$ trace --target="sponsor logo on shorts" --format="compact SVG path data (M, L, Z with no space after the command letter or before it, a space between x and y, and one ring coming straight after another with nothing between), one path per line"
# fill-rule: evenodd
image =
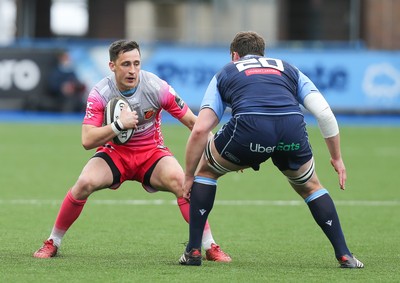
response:
M238 164L240 163L240 159L236 157L236 156L231 153L226 151L225 153L224 151L224 155L227 156L225 157L231 161L233 161L233 162Z
M282 142L279 142L277 146L264 146L262 145L257 143L257 144L250 143L250 151L260 153L272 153L276 151L283 151L287 152L292 151L296 151L300 149L300 145L301 144L297 143L286 144Z

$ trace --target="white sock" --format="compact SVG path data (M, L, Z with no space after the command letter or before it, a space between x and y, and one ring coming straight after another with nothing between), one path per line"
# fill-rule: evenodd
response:
M54 228L53 228L51 233L48 239L52 239L53 240L53 244L59 248L61 246L61 242L63 237L65 233L65 231L61 231Z
M213 238L212 234L210 230L206 231L206 229L203 233L202 240L202 247L206 250L210 249L212 244L215 244L215 242Z

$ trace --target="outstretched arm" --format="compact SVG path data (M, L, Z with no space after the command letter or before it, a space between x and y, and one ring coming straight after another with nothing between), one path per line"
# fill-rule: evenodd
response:
M188 108L187 112L185 114L179 121L186 126L190 130L192 130L197 118L197 116L192 112L190 108Z
M339 184L341 189L344 190L347 177L346 173L346 169L343 161L341 156L340 147L340 136L338 133L335 137L325 138L325 142L326 142L329 152L330 152L331 160L330 159L331 164L334 168L338 175L339 179Z
M304 102L304 107L309 111L316 117L320 131L324 138L328 148L331 158L330 162L334 168L338 175L340 188L343 190L345 189L345 183L347 178L345 166L341 155L340 140L340 136L337 121L329 105L323 96L318 92L312 92L305 97Z
M189 198L190 194L190 190L193 183L195 173L206 146L212 130L217 125L219 121L214 111L209 108L205 108L200 111L199 115L190 135L186 146L185 163L185 174L184 193L184 197Z

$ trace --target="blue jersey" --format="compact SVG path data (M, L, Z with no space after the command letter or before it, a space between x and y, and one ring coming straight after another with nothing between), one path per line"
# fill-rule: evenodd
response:
M298 114L302 113L300 106L303 103L305 96L312 92L318 92L318 90L311 80L295 67L286 62L279 59L269 58L252 55L248 55L235 62L229 63L223 67L221 71L214 76L207 89L200 108L211 108L216 114L220 120L227 106L231 108L233 116L241 114L281 115Z

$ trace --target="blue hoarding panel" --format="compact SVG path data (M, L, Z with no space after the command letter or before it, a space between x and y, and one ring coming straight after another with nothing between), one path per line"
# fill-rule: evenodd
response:
M316 52L309 51L297 52L271 52L271 55L282 58L298 67L312 79L334 109L350 111L352 110L365 111L383 111L387 110L396 111L400 111L400 52L366 51L335 51L329 50Z
M329 50L325 51L314 51L272 50L267 52L267 56L285 60L296 66L312 79L333 108L338 111L400 111L400 52L348 51L350 50L338 51ZM230 61L229 52L224 49L207 49L169 48L157 48L146 61L144 67L170 82L190 106L198 106L206 88L213 75L225 64Z
M267 49L266 56L283 59L296 66L312 79L335 111L352 112L395 112L400 113L400 51L379 51L336 49L317 50L313 49ZM141 49L142 55L142 68L155 73L170 83L190 107L198 108L209 82L218 70L230 61L229 46L221 48L156 45L142 45ZM103 77L111 73L108 67L108 44L80 45L67 46L74 60L78 73L89 89ZM16 91L10 94L4 79L0 81L0 99L4 102L5 98L18 95ZM0 60L0 74L6 73L7 62L16 58L3 51ZM29 49L28 52L21 52L21 59L31 60L34 55ZM39 95L36 91L31 90L28 96ZM39 65L38 69L45 70L46 66Z

